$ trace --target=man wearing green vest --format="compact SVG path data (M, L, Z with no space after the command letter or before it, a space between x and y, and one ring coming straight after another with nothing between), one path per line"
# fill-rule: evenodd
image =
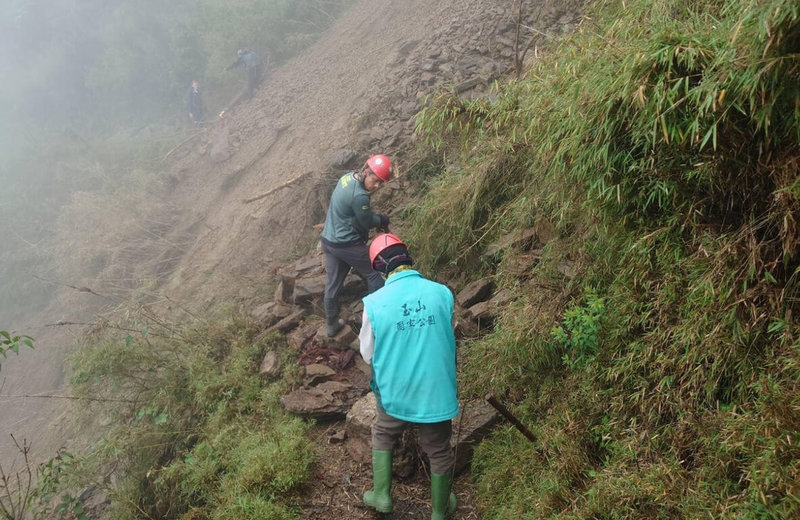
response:
M321 238L322 249L325 255L326 283L324 291L324 305L326 320L326 332L329 337L335 336L343 327L344 323L339 317L339 306L338 297L346 276L351 268L358 272L367 282L370 294L384 285L380 273L374 272L371 268L366 244L370 227L388 229L389 219L387 215L373 213L370 208L370 194L390 180L394 169L390 159L384 155L372 155L360 171L350 172L340 178L332 193Z
M459 412L456 376L456 344L453 329L453 294L446 286L423 278L418 271L411 269L413 261L405 245L396 235L379 234L370 245L369 254L372 268L386 276L384 287L364 298L362 326L359 336L361 356L372 366L370 384L376 398L377 416L372 428L373 488L364 494L364 503L382 513L390 513L393 507L391 495L392 450L396 439L410 423L418 426L421 446L430 460L432 520L441 520L456 510L456 497L451 491L454 454L451 448L452 420Z

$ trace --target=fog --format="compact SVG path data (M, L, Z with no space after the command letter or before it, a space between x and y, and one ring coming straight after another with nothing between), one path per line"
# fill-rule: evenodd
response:
M312 41L308 36L322 31L334 18L331 10L344 8L349 1L287 0L172 0L6 0L0 4L0 99L3 109L0 130L0 326L23 333L43 320L37 315L52 299L56 290L77 281L64 279L63 263L73 256L65 241L80 222L69 222L64 215L64 206L73 203L75 192L113 193L133 170L152 169L153 165L132 162L154 155L190 130L185 106L191 80L199 80L208 107L223 106L242 86L241 70L227 71L239 48L251 48L274 65L286 60Z

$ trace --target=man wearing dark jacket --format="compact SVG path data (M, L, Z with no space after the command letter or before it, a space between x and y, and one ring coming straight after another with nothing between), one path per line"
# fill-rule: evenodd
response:
M370 194L392 178L393 166L389 158L384 155L372 155L360 171L348 173L340 178L332 194L321 238L322 248L325 254L326 282L324 298L327 332L328 337L334 337L344 326L344 322L339 319L338 295L343 285L344 280L351 267L367 280L368 289L371 293L383 286L383 280L379 273L372 270L370 263L366 244L370 228L388 228L389 222L388 216L374 213L370 210Z

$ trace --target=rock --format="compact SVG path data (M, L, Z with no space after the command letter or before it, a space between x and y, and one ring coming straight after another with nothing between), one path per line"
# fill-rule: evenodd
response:
M376 416L376 404L374 394L370 392L355 403L346 415L346 426L347 436L346 447L352 458L356 461L362 463L371 463L371 425L374 421Z
M535 242L538 234L537 229L533 228L524 228L518 229L506 235L488 246L484 255L490 257L507 250L513 248L524 251L530 249Z
M524 279L530 277L533 269L541 260L541 250L535 250L528 253L521 253L512 255L508 255L503 259L502 270L503 274L506 274L518 279Z
M269 302L258 306L252 310L250 314L253 319L259 322L265 321L272 316L272 309L276 306L275 302Z
M497 36L496 35L495 40L500 45L512 48L514 47L514 40L511 39L504 36Z
M470 79L460 83L456 85L455 90L457 94L464 92L473 88L479 84L486 83L484 79L480 77L474 77Z
M305 366L304 382L309 386L313 386L318 382L325 380L336 374L336 371L324 364L314 363Z
M346 439L346 430L335 430L330 433L327 441L331 444L339 444L343 443Z
M280 368L280 361L277 351L272 350L267 352L260 366L259 372L260 376L271 377L278 375Z
M354 358L356 368L360 371L365 375L369 377L371 376L371 366L364 361L360 355L359 355Z
M295 278L282 275L276 288L274 298L275 302L286 303L292 303L295 283Z
M542 244L546 244L554 239L558 238L558 232L554 225L547 220L543 219L537 219L535 226L537 231L537 235L538 241Z
M261 333L254 339L256 343L262 340L271 333L276 331L287 332L297 327L300 321L305 315L307 311L303 309L297 309L291 314L277 323L271 326Z
M317 335L317 340L320 345L329 348L333 348L341 350L345 350L349 349L352 342L357 339L357 336L350 326L346 324L334 337L330 338L327 335L327 329L324 323L318 328Z
M469 284L456 295L456 301L463 307L468 308L480 301L486 300L494 287L494 281L490 278L485 278L473 282Z
M503 289L488 301L480 302L474 305L467 310L465 314L469 319L476 320L483 318L493 317L498 315L507 304L511 301L512 297L510 291Z
M499 421L500 417L494 408L483 400L476 400L462 404L461 416L453 420L453 433L450 444L454 447L456 455L455 473L458 474L468 467L474 454L475 447L488 436L492 429Z
M488 300L483 302L480 302L474 305L467 310L467 315L471 320L476 320L490 316L490 309Z
M348 169L354 167L354 162L357 158L357 154L353 150L347 149L340 149L331 154L328 161L332 169Z
M293 296L292 297L292 301L296 304L307 302L316 297L322 296L324 292L326 276L324 275L319 275L295 280Z
M317 274L323 272L323 259L316 255L299 259L295 264L294 269L300 275Z
M286 411L304 418L322 420L332 420L343 419L356 401L363 395L362 391L355 388L350 384L334 381L326 381L314 387L303 387L281 397L281 403Z
M318 321L306 322L296 328L287 335L287 341L290 347L296 350L302 350L317 334L319 326Z
M467 316L467 311L459 307L456 311L456 321L455 332L456 338L471 338L476 336L479 334L480 330L472 319Z

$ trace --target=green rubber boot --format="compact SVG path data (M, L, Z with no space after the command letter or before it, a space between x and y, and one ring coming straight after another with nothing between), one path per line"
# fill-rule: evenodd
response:
M392 450L372 450L372 457L373 479L374 484L373 489L365 492L363 496L363 500L366 505L382 513L391 513L393 509L393 505L391 497L392 471Z
M431 473L431 499L432 509L431 520L443 520L448 516L454 513L457 507L457 501L456 497L451 491L451 477L450 473L440 475Z

